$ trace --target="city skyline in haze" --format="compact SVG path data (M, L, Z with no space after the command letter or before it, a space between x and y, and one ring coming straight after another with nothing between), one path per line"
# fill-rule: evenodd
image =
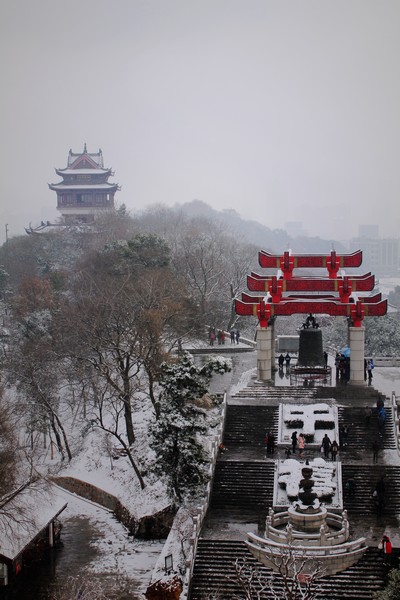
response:
M66 168L68 151L81 152L86 142L89 152L103 151L105 165L116 171L112 181L122 185L115 198L133 213L158 203L172 206L199 199L217 210L234 209L245 219L255 220L272 229L283 229L286 223L300 221L307 235L340 240L358 236L359 225L377 225L382 237L398 237L400 221L399 194L400 85L398 72L400 8L398 1L342 0L333 3L316 0L254 0L247 2L236 0L119 0L112 5L104 0L71 1L67 6L53 0L40 0L28 4L20 0L4 0L0 9L0 68L3 82L0 149L3 191L0 213L0 241L4 241L6 224L9 236L24 234L24 227L58 219L56 196L46 185L60 181L54 168Z

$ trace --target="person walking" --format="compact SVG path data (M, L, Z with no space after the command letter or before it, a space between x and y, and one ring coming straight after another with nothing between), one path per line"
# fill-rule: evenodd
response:
M240 332L237 328L235 335L236 343L239 344L240 336Z
M297 431L294 431L291 436L292 449L292 453L295 454L297 445Z
M216 338L216 333L214 328L212 328L210 329L209 338L210 346L213 346Z
M326 434L325 434L322 441L322 446L325 458L328 460L331 447L331 442L329 436Z
M339 449L339 447L335 439L332 443L331 446L331 455L332 461L336 461L337 460L337 456Z
M372 372L374 367L374 363L373 359L368 359L367 362L367 368L368 382L369 386L372 382L373 375Z
M285 358L282 353L281 353L278 358L278 361L279 369L283 369L284 361L285 363Z
M285 356L286 368L289 368L290 364L291 358L288 352Z
M381 408L378 412L378 427L379 435L383 436L384 432L385 425L386 419L386 412L384 408Z
M383 560L384 564L389 565L391 565L392 557L392 544L390 539L388 535L384 534L378 547L382 550L384 558Z
M375 489L373 495L376 505L377 513L380 514L383 510L385 505L385 501L386 487L384 475L383 474L376 484Z
M269 431L267 435L267 454L271 454L272 455L274 454L275 446L275 437L272 431Z
M305 447L305 439L303 434L301 432L298 437L297 442L299 449L299 454L302 458Z
M230 338L231 344L235 344L235 330L232 328L230 331Z
M375 465L378 461L378 452L379 454L380 445L378 439L375 438L372 443L373 458L373 462Z

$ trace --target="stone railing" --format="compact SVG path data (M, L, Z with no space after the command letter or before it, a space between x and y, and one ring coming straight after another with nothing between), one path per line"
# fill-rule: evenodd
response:
M272 569L276 568L276 563L282 553L287 554L291 553L295 560L297 556L302 562L306 559L313 563L318 562L323 569L322 575L331 575L342 571L354 564L360 559L367 549L366 538L360 538L356 540L335 546L315 546L297 545L276 542L261 538L252 533L248 533L246 544L249 550L257 560Z
M347 519L347 512L344 510L342 516L332 513L327 513L326 524L334 530L330 531L324 528L315 533L307 533L296 531L286 527L289 523L289 515L288 511L283 511L279 513L274 513L271 511L266 520L265 538L281 544L292 544L297 546L299 541L305 546L331 546L345 543L349 537L349 523ZM285 527L285 529L279 529L279 527Z
M367 356L366 354L365 359L367 360L372 358L374 361L375 367L400 367L400 357L396 357L372 356ZM330 345L328 344L326 347L328 354L334 357L336 356L337 348L336 346Z
M400 455L400 396L396 396L395 390L394 392L393 390L390 398L391 402L391 407L393 419L394 427L394 437L395 435L397 449Z
M197 513L193 518L193 531L189 541L190 546L185 563L186 569L183 584L183 590L180 596L180 600L187 600L189 596L190 588L193 572L195 558L197 550L197 545L205 515L206 515L211 497L214 472L219 450L219 446L222 442L224 430L227 405L226 391L222 403L221 420L217 431L211 443L211 458L209 468L209 481L206 489L206 493L200 504L197 508Z

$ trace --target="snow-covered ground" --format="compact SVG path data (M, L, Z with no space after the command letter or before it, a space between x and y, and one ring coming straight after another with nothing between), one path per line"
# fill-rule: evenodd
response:
M97 574L117 576L120 579L125 578L130 580L134 591L139 594L144 593L150 581L152 571L165 543L159 540L151 541L138 540L128 535L127 529L117 521L111 512L96 504L85 500L57 486L57 494L69 504L62 515L62 520L66 529L70 519L80 517L88 520L92 531L96 532L91 542L91 546L97 550L95 557L89 564L85 566L85 571Z

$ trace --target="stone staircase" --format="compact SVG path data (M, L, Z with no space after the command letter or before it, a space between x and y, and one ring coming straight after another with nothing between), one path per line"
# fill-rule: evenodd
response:
M372 414L368 423L366 419L366 409L363 407L339 407L338 411L339 425L345 425L349 426L348 446L340 447L343 452L357 451L361 460L369 460L372 453L372 442L374 438L379 438L381 449L396 449L396 443L394 433L394 429L393 418L391 410L385 408L386 414L386 418L383 435L379 435L377 410L373 409Z
M233 595L243 593L238 584L235 575L235 560L244 561L250 566L257 569L266 579L271 579L271 571L255 560L248 550L244 542L223 540L199 540L196 558L196 562L190 597L191 600L204 600L210 598L218 598L218 600L232 600ZM331 599L372 600L374 592L382 589L387 573L387 568L384 564L382 554L376 548L369 548L361 560L347 570L328 578L321 578L318 583L319 589L318 597L325 600ZM274 575L274 584L277 590L282 590L282 581ZM271 598L271 594L267 592L260 594L260 600Z
M372 494L375 488L377 482L383 475L385 478L385 504L382 511L382 515L389 516L393 516L400 513L400 466L374 465L346 464L342 464L342 477L343 489L345 489L345 482L349 479L353 479L355 484L355 493L351 496L344 492L344 508L348 510L351 524L352 516L370 516L376 513L376 509L373 501Z
M380 440L382 449L379 464L372 465L372 440L378 433L377 412L373 411L368 424L366 417L366 407L374 406L379 395L373 388L348 386L315 388L271 387L255 383L232 397L228 403L224 441L229 450L217 461L209 510L206 520L207 534L199 540L195 563L190 600L231 600L235 593L240 595L241 591L235 578L235 561L239 559L256 568L268 579L274 579L277 589L282 588L282 581L250 554L243 540L246 532L257 527L262 530L266 513L273 502L274 462L266 459L261 449L265 447L265 433L271 429L277 436L278 418L278 404L283 403L310 404L316 402L332 402L338 404L339 425L347 425L350 429L348 445L340 449L343 490L347 479L355 480L355 493L352 497L344 493L344 506L349 512L350 526L358 520L357 528L365 531L377 524L382 531L386 525L397 526L396 516L400 513L400 466L383 465L383 450L390 452L395 446L391 411L387 409L387 419ZM372 600L373 594L384 586L388 568L383 562L383 557L376 547L370 547L361 560L343 572L319 580L320 592L318 596L321 600ZM376 483L383 474L386 482L387 500L379 518L371 496ZM271 597L271 593L263 592L258 600L266 600Z
M224 443L228 448L234 445L243 445L265 447L266 439L266 432L273 431L277 440L278 428L278 407L274 406L250 406L237 405L230 406L227 412L224 439Z
M219 509L224 508L247 511L257 510L265 513L272 504L273 500L274 470L274 463L262 461L253 462L247 461L231 461L225 460L217 462L214 477L211 504L211 509Z
M232 401L245 400L263 400L267 404L273 404L277 405L281 402L310 403L315 401L317 389L301 388L287 386L277 387L270 387L260 384L255 383L241 390L232 396Z

